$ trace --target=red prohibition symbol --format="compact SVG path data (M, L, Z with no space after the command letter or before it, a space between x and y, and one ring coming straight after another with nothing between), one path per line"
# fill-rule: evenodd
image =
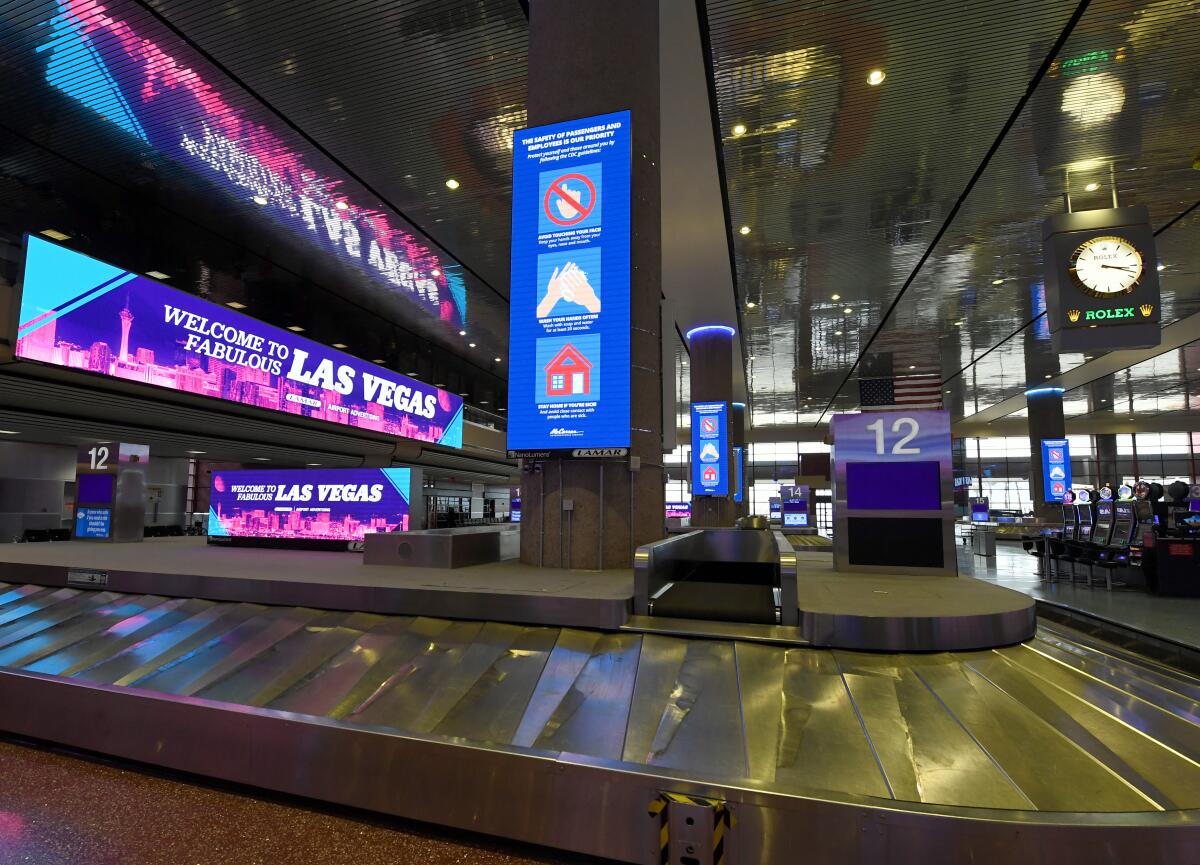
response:
M561 176L550 184L544 196L543 207L547 217L556 224L562 226L569 226L577 224L587 218L595 207L597 198L594 184L587 176L577 173L569 173ZM568 180L578 181L586 187L588 194L588 202L584 204L566 192L563 185ZM556 202L552 201L552 195L566 202L570 209L575 210L575 215L564 219L556 211Z

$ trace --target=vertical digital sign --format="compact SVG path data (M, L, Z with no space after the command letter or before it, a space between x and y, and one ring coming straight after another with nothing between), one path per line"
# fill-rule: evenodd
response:
M1068 439L1043 439L1041 443L1042 451L1042 469L1044 489L1044 499L1047 503L1063 501L1065 492L1070 489L1072 481Z
M692 495L727 496L730 491L727 404L723 402L692 403L691 412L692 466Z
M630 445L630 252L631 150L630 112L625 111L517 131L514 137L511 260L508 448L511 452L626 447Z
M735 482L733 499L737 503L743 502L743 448L739 446L733 447L734 461L734 482Z

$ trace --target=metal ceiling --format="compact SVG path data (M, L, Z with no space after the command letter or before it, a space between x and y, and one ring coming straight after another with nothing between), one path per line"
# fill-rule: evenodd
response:
M1146 204L1159 234L1164 325L1200 312L1200 171L1191 168L1200 140L1200 5L1194 0L1011 0L843 0L698 0L708 50L736 261L736 290L753 424L789 435L858 405L855 371L867 347L900 346L941 366L947 407L961 420L1009 402L1031 384L1062 383L1076 423L1109 411L1095 394L1109 386L1127 409L1191 416L1200 382L1194 346L1114 374L1102 357L1052 354L1039 307L1041 221L1071 200L1076 209L1109 205L1114 180L1121 204ZM0 231L64 226L86 252L178 275L173 284L250 307L247 312L278 325L303 324L310 336L438 378L488 410L504 406L507 308L511 131L525 124L527 20L516 0L204 1L196 0L0 0ZM312 230L272 197L260 206L224 164L153 146L102 117L99 102L53 80L51 43L64 10L87 22L103 14L110 23L90 32L98 53L115 64L166 58L167 69L197 75L256 147L264 140L308 171L327 203L343 199L356 219L385 219L418 271L442 270L438 289L462 299L463 318L437 314L336 248L322 215ZM1072 90L1061 61L1100 50L1114 61L1099 89ZM211 105L149 100L149 117L196 130ZM146 87L168 87L168 77L148 76ZM873 68L887 73L876 87L866 79Z

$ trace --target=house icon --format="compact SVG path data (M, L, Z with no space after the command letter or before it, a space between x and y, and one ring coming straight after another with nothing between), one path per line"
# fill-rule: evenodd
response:
M548 396L587 395L590 391L590 374L593 364L577 349L569 343L564 345L545 367L546 379L546 391Z

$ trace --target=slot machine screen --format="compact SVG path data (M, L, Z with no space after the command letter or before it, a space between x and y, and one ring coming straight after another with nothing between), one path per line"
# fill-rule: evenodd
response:
M1079 527L1079 540L1089 540L1092 534L1093 526L1091 523L1081 523Z
M847 507L851 510L912 510L935 511L941 509L941 492L938 462L917 462L847 462L846 467Z

